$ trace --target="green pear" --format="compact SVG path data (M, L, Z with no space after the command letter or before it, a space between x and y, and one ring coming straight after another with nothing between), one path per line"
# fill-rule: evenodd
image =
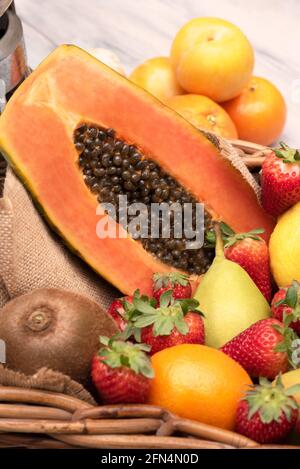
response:
M203 278L195 294L195 299L199 301L199 309L205 316L205 325L206 345L217 348L221 347L234 337L257 321L270 317L270 307L265 298L256 285L245 270L236 263L225 259L222 239L219 227L216 227L216 256L211 266Z

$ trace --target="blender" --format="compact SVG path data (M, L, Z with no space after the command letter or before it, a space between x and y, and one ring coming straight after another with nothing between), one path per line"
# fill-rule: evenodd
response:
M0 114L2 111L7 101L18 86L26 77L29 73L29 69L27 65L26 54L23 36L23 30L21 22L16 13L14 2L11 0L0 0ZM0 153L0 196L1 198L6 168L6 162Z
M0 0L0 111L4 106L6 101L17 87L24 79L27 76L28 72L22 25L20 20L16 13L14 2L11 0Z

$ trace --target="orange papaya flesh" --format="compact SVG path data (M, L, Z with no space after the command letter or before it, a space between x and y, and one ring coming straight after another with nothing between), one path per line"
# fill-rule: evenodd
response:
M166 272L174 268L145 249L141 242L133 240L120 225L118 229L124 232L122 237L101 239L97 236L96 227L102 216L96 213L97 198L86 184L78 163L79 154L74 144L77 129L84 123L88 123L93 127L115 130L118 138L125 144L134 145L161 168L182 187L197 200L205 204L206 214L215 219L222 219L237 231L245 231L259 227L265 228L265 238L268 239L273 228L273 223L260 206L253 190L229 161L223 158L215 146L181 117L150 95L79 48L72 46L60 46L31 75L14 94L0 119L0 148L30 191L48 220L72 249L78 253L91 267L126 294L131 294L138 286L144 293L150 293L153 272Z

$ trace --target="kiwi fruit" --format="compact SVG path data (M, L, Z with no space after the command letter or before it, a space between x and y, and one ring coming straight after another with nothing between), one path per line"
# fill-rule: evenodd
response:
M47 367L65 374L85 385L89 378L91 359L98 348L100 335L111 336L117 332L116 326L113 321L98 304L83 296L67 291L55 289L39 289L14 299L5 305L0 312L0 338L6 343L6 366L13 370L20 371L28 375L33 374L42 367Z

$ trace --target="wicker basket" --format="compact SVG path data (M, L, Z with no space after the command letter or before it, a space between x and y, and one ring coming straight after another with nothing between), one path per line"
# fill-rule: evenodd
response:
M228 140L238 151L243 160L247 166L250 170L255 169L259 170L261 167L266 155L270 152L270 148L257 144L241 140Z
M58 393L1 386L0 391L0 448L12 447L38 449L44 448L61 449L65 448L132 449L236 449L290 448L300 449L300 447L284 446L262 446L247 438L236 433L193 421L179 418L159 407L144 405L115 405L95 407L79 399Z
M300 449L300 447L291 446L259 445L255 442L239 434L190 420L182 419L161 408L147 405L115 405L97 407L76 398L63 394L46 391L5 386L0 386L0 448L64 449L69 448L94 448L111 449L116 448L141 449L230 449L253 448L257 449L272 448L282 449L287 448ZM229 141L237 150L250 170L258 172L265 157L269 149L263 146L237 140ZM0 193L6 166L0 155Z

